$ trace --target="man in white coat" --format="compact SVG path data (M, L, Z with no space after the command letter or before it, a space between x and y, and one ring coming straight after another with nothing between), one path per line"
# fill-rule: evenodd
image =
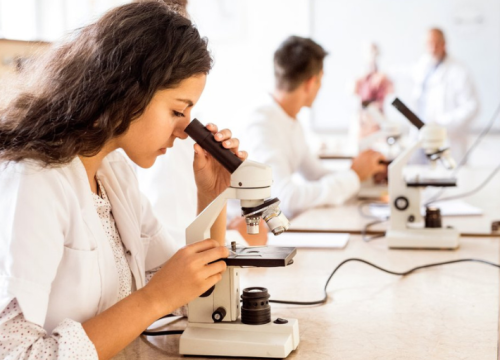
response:
M360 187L360 182L381 171L385 171L385 166L380 163L384 156L371 150L362 153L353 160L351 169L339 172L333 172L323 166L318 158L310 150L306 142L303 129L296 117L302 107L311 107L321 86L323 71L323 60L327 53L322 47L310 39L292 36L282 43L274 55L275 90L253 113L247 128L242 137L242 143L249 149L253 159L271 166L273 170L273 194L281 200L281 208L286 216L293 216L309 208L325 205L340 205L357 193Z
M414 70L414 79L415 85L414 92L415 108L418 116L426 123L436 123L447 128L452 154L457 161L461 160L467 150L467 135L472 121L477 113L479 105L472 81L466 69L447 53L444 32L436 27L428 31L426 43L428 51L420 59Z

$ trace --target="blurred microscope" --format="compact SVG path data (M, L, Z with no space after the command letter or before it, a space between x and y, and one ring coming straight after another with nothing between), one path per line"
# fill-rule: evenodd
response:
M402 134L401 126L398 122L388 119L381 111L376 103L372 102L368 103L363 103L363 111L373 119L378 126L379 130L359 140L359 152L369 149L373 149L382 153L388 161L390 161L397 157L402 150L401 142L400 142Z
M389 119L381 112L378 105L372 101L368 103L363 103L363 110L378 126L379 130L359 140L359 152L370 149L376 150L384 155L388 164L402 152L403 148L401 143L402 131L399 123ZM360 190L358 194L358 198L363 199L374 199L387 201L388 189L388 178L386 173L381 173L361 183Z
M425 216L422 216L421 189L428 187L451 187L456 186L456 179L449 177L448 173L439 170L438 161L447 169L453 169L455 164L446 145L447 136L446 129L434 124L425 124L398 99L396 98L392 104L419 130L419 140L401 153L389 166L389 195L390 215L389 226L386 236L390 248L454 249L458 247L460 234L455 228L442 228L440 208L429 206L425 208ZM422 148L430 162L430 166L417 172L409 177L404 175L404 168L414 153Z
M241 293L239 280L241 267L282 267L292 264L297 249L285 247L238 247L232 244L229 257L223 260L227 263L228 267L220 282L208 291L188 304L188 325L180 339L180 355L247 357L286 358L299 344L298 320L294 319L272 319L267 289L260 287L245 288ZM277 236L289 228L289 222L279 209L279 202L277 198L271 199L272 170L268 166L248 160L243 162L214 139L212 134L195 118L184 131L207 151L232 174L230 186L203 211L186 230L186 242L190 244L210 237L210 229L229 199L239 199L249 235L258 233L260 219L264 219L273 234Z

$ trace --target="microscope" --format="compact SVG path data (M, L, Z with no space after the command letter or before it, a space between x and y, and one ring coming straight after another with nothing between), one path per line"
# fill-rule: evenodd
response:
M375 102L363 102L363 110L372 117L381 129L366 137L359 140L359 152L366 150L371 149L376 150L384 154L388 164L402 152L401 139L401 127L397 122L390 120L382 113ZM378 175L362 182L358 194L358 198L363 199L386 199L388 192L388 179L386 174L376 174Z
M438 159L442 162L447 169L453 169L455 165L448 148L444 148L447 136L445 129L435 124L425 124L398 99L396 98L392 104L415 126L419 129L419 140L404 151L388 167L389 179L389 191L390 217L388 230L386 236L389 248L456 249L459 245L459 232L455 229L450 227L442 228L440 208L430 206L426 207L425 219L421 213L421 189L429 186L436 187L449 187L456 186L456 178L451 178L431 175L437 173L432 171L427 174L420 173L409 179L405 178L403 170L412 155L421 147L425 152L426 156L430 161L432 170L436 169Z
M261 287L251 287L240 291L240 267L280 267L292 264L297 249L285 247L238 247L233 242L230 247L230 256L226 259L222 259L228 266L220 282L205 293L188 304L188 325L180 339L180 355L248 357L285 358L299 345L299 336L298 321L294 319L271 319L268 290ZM186 243L190 244L210 237L210 229L229 199L239 199L249 234L258 234L260 219L264 220L274 235L279 235L288 229L289 222L279 209L279 202L277 198L271 199L272 170L268 166L249 160L243 161L216 141L211 133L195 118L184 131L208 152L232 174L230 186L213 201L191 224L186 231Z
M380 110L375 102L363 102L363 111L365 111L372 117L381 129L359 141L359 150L362 151L373 148L380 140L384 140L386 147L382 152L389 161L395 158L401 151L400 139L402 134L400 125L396 122L388 119Z

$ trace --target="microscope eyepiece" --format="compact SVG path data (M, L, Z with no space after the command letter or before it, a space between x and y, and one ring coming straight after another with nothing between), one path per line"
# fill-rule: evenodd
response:
M395 98L395 99L392 103L393 106L404 116L418 129L420 129L425 125L423 121L416 115L401 101L397 98Z
M193 119L190 124L186 127L185 132L203 148L209 153L222 165L232 174L242 163L242 160L229 150L224 148L221 143L217 142L212 134L201 122L196 119Z

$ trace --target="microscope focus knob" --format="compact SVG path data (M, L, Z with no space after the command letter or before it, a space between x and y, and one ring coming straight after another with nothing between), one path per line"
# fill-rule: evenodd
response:
M394 205L398 210L402 211L406 210L409 206L409 201L406 197L400 196L401 197L397 197L394 201Z
M217 323L222 321L226 315L226 311L223 307L219 307L213 312L212 317L213 321Z

